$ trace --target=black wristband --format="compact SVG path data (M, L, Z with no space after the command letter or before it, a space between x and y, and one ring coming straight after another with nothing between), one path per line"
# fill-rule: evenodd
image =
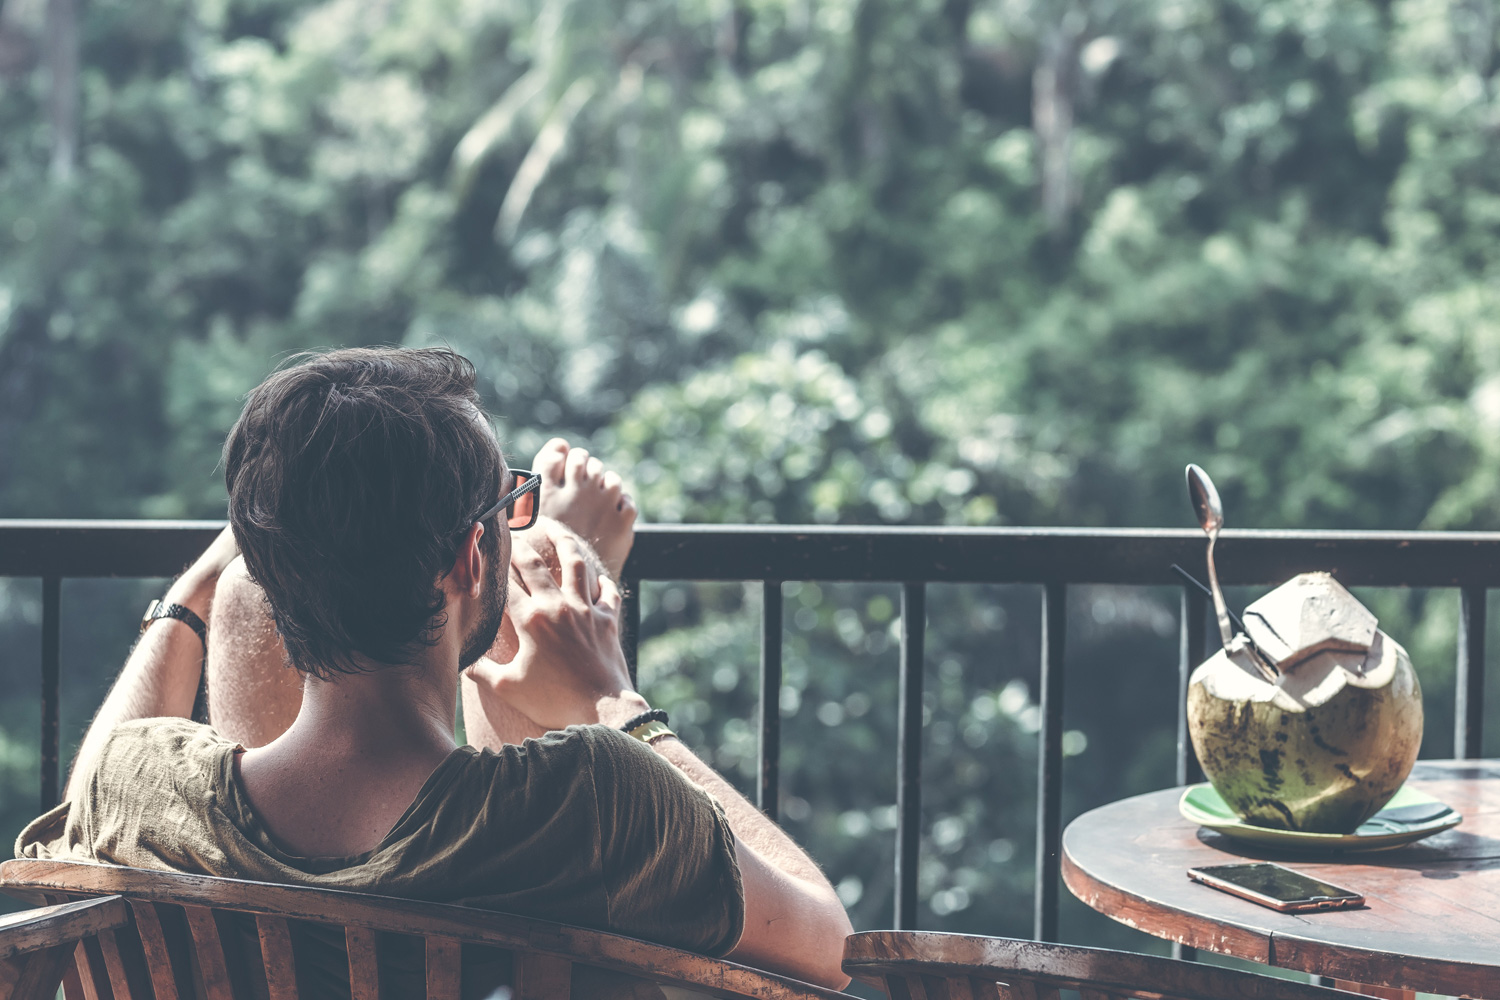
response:
M153 600L142 620L141 627L142 633L154 621L161 618L173 618L186 624L194 630L203 645L205 657L207 650L207 629L205 623L196 613L181 605Z
M669 723L668 713L664 710L658 709L651 709L632 718L620 727L621 731L628 733L647 722L658 721L665 725Z

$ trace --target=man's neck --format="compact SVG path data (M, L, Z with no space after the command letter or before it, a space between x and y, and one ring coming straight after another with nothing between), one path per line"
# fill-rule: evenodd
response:
M273 836L287 849L304 856L341 857L373 850L413 802L427 779L455 749L454 726L457 685L457 652L435 649L426 661L402 666L376 666L367 673L340 675L327 682L308 677L299 714L289 729L266 746L245 752L239 759L239 775L254 808Z
M458 671L456 663L434 662L436 657L406 665L372 665L366 672L336 675L330 681L307 677L299 715L285 736L338 746L368 759L449 753L456 745L454 737Z

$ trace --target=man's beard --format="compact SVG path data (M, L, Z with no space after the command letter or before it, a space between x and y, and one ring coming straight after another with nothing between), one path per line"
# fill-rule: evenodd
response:
M466 669L483 656L493 644L501 626L507 596L508 574L501 574L499 558L491 558L482 596L483 603L483 614L476 626L466 637L460 656L460 670Z

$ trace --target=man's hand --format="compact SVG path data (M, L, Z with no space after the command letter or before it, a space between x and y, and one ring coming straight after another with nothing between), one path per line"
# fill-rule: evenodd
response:
M482 659L469 670L485 697L497 697L546 729L559 729L569 725L600 723L618 726L648 707L633 690L619 639L620 592L612 581L593 572L579 542L566 530L538 536L539 545L516 542L512 554L507 615L514 634L515 655L503 663ZM551 564L548 555L555 555L556 575Z
M173 584L165 596L165 602L183 605L205 621L209 619L214 594L219 578L230 563L239 556L239 549L231 528L226 526L209 546Z

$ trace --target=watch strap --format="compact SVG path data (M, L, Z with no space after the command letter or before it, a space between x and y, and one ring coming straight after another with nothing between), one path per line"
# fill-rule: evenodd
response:
M157 600L153 600L147 609L141 623L141 632L144 632L151 623L162 618L170 618L183 622L193 629L201 640L206 656L207 644L207 628L205 623L196 613L181 605Z

